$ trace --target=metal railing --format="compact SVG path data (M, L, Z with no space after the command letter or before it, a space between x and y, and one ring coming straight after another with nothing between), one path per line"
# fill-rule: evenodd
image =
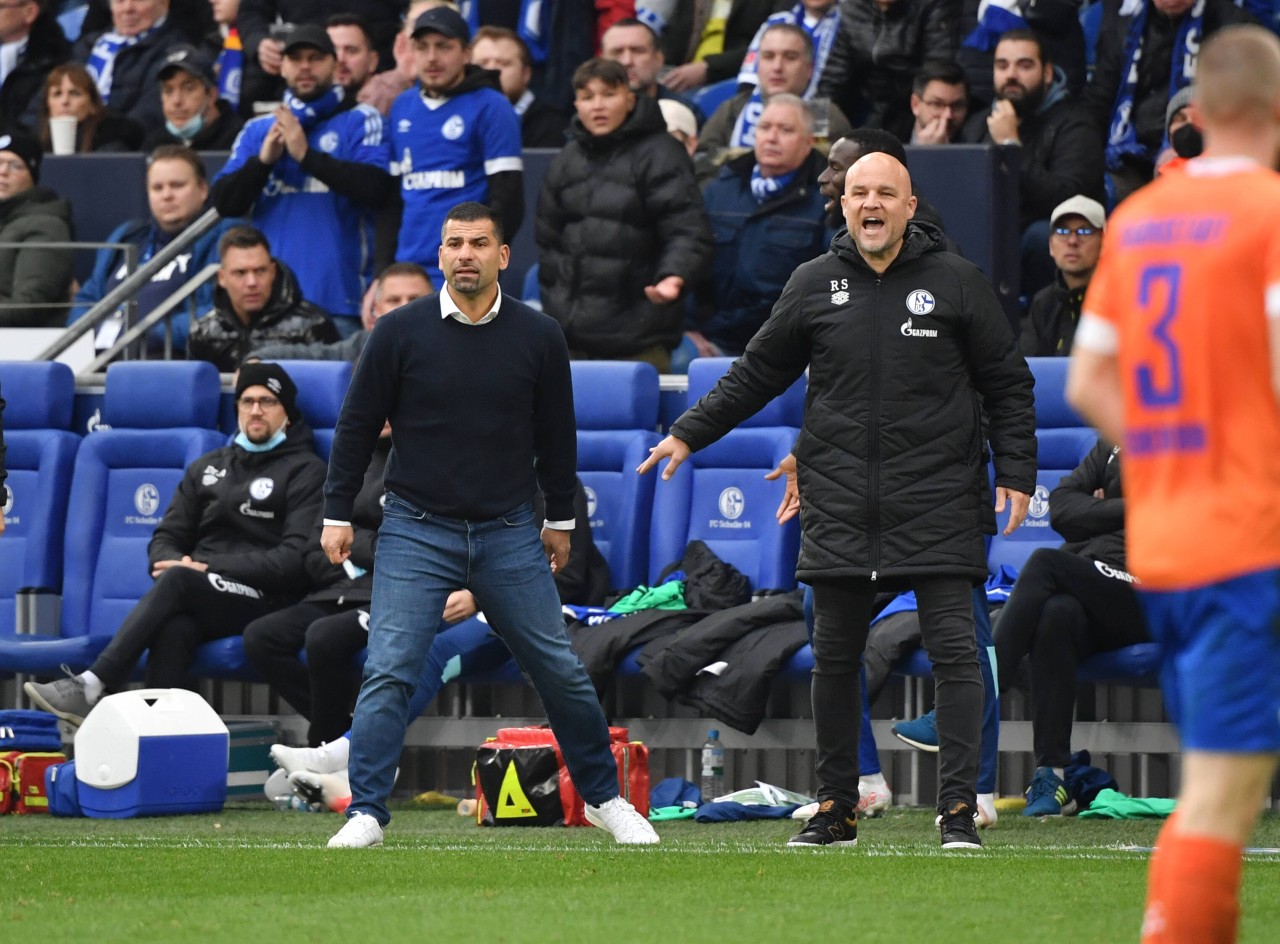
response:
M135 266L130 273L70 326L60 338L39 354L37 360L53 360L66 351L83 335L96 330L100 324L124 306L125 337L131 339L122 346L120 338L107 353L115 356L144 334L136 331L133 319L138 291L166 266L222 219L215 209L210 208L146 262L137 267L137 247L132 245L132 260L126 248L126 263ZM148 315L149 328L176 308L181 299L209 278L207 267L163 302L168 306L154 321ZM172 354L172 329L167 326L165 340L166 358ZM105 354L95 359L94 364L105 363ZM40 243L41 248L63 245ZM82 247L87 244L69 244Z

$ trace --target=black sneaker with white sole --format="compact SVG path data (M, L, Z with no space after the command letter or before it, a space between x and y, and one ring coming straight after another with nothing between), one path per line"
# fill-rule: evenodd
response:
M837 800L828 799L820 803L818 810L807 822L804 828L789 840L787 846L794 847L857 846L857 819L853 807L840 804Z
M963 849L978 850L982 849L982 842L977 827L974 808L966 803L961 802L953 804L941 813L939 825L942 849Z

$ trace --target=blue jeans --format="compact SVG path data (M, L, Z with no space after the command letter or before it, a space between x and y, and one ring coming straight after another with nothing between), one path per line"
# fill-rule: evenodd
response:
M353 719L349 771L353 799L347 815L363 811L384 825L391 820L386 805L409 717L410 699L423 671L450 591L469 588L494 631L502 638L539 693L575 785L586 802L596 806L618 795L617 768L610 749L607 724L586 671L570 647L554 581L544 553L531 502L490 520L459 520L430 515L388 491L375 561L375 575L367 661Z

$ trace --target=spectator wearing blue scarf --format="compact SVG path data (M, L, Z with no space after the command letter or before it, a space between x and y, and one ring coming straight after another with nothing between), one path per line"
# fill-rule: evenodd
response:
M817 181L826 161L813 147L813 119L801 98L782 93L772 98L759 119L753 152L728 162L702 193L714 236L715 253L707 277L695 290L696 321L687 322L685 338L673 357L672 372L683 372L694 356L738 355L767 318L795 267L820 255L826 247L823 200Z
M158 76L170 47L184 40L169 19L169 0L145 0L133 4L113 6L111 28L81 36L74 47L73 59L84 63L95 81L105 104L151 129L163 126Z
M1118 7L1106 6L1100 31L1094 75L1081 100L1098 132L1105 135L1109 195L1116 203L1152 178L1154 161L1165 141L1165 111L1170 98L1194 79L1199 48L1205 39L1223 26L1257 21L1229 0L1122 0Z

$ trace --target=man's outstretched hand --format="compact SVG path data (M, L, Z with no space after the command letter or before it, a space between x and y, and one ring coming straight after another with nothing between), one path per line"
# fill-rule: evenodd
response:
M669 435L658 444L650 449L650 455L636 468L637 474L644 474L666 457L669 461L660 474L663 480L668 480L679 466L690 456L691 452L687 444L673 436Z
M777 467L765 475L765 480L775 480L785 475L785 490L783 498L776 512L776 517L779 524L783 524L796 516L800 508L796 460L794 454L788 454L784 459L780 461Z

